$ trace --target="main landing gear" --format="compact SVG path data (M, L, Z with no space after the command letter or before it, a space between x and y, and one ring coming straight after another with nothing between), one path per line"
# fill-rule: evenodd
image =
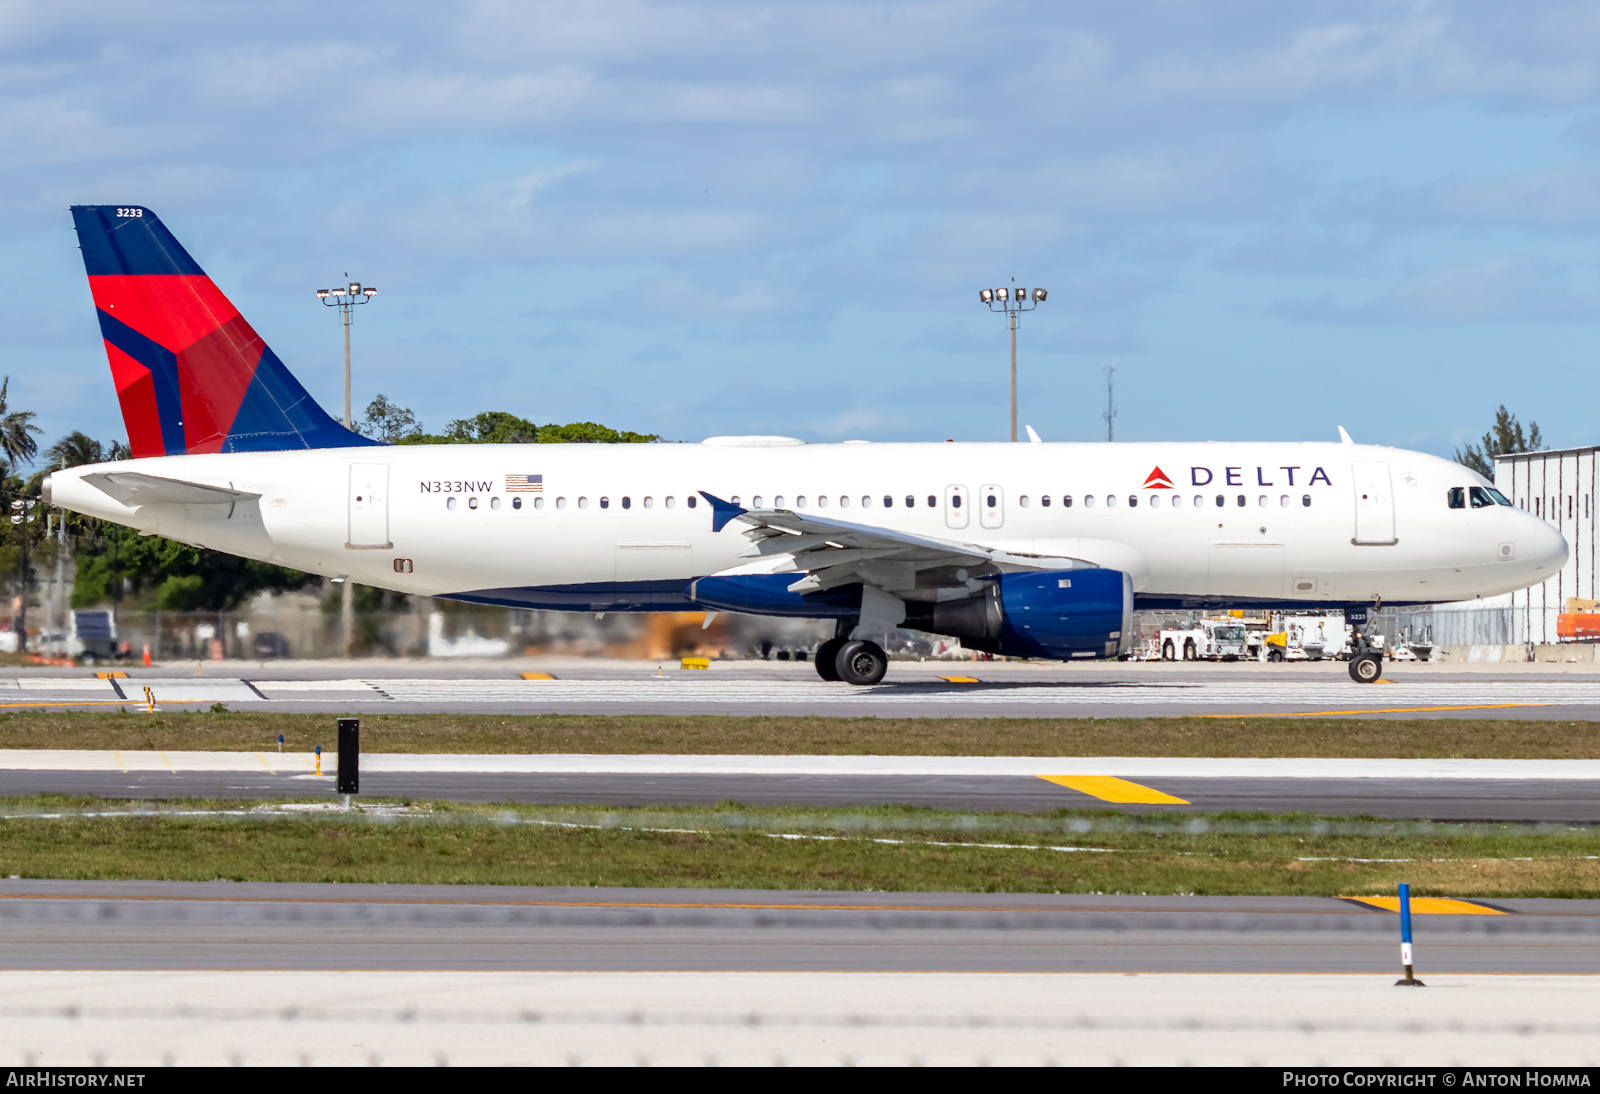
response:
M848 635L855 625L854 620L840 622L838 636L819 645L814 661L817 672L823 680L834 682L840 681L859 686L876 684L882 680L887 670L887 655L879 645L871 641L850 639Z

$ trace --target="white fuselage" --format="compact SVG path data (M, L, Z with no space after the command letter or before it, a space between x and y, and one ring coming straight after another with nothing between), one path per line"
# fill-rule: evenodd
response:
M848 443L844 444L434 445L160 457L66 469L50 476L48 500L66 508L186 542L332 577L423 595L472 594L477 591L684 581L750 565L738 522L713 532L712 510L700 491L753 508L783 508L1024 555L1080 559L1130 574L1141 603L1175 600L1325 603L1454 601L1502 593L1540 581L1564 563L1568 546L1554 526L1512 507L1448 508L1450 488L1488 485L1472 471L1437 457L1379 446L1315 443L1094 444ZM122 504L82 478L118 470L259 494L236 504ZM508 489L508 476L540 477L538 488Z

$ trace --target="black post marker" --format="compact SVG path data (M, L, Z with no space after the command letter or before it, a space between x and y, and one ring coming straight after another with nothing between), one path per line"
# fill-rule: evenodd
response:
M338 764L336 782L336 792L347 795L359 793L359 720L355 718L341 718L337 720L338 742Z

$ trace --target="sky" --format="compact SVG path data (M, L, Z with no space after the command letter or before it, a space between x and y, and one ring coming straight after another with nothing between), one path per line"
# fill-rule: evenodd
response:
M47 442L74 428L107 440L124 435L67 206L140 203L155 211L327 410L341 407L339 326L313 292L351 277L380 290L352 326L356 406L383 392L433 429L490 408L542 422L587 420L689 442L720 433L778 433L814 440L1005 440L1009 334L977 298L981 287L1046 287L1050 297L1019 326L1020 419L1049 440L1104 440L1105 369L1115 367L1116 440L1334 440L1341 424L1358 440L1446 454L1483 433L1501 402L1558 447L1600 443L1593 398L1600 326L1600 7L1591 3L1269 2L739 2L227 3L0 0L0 374L9 375L11 406L35 410Z

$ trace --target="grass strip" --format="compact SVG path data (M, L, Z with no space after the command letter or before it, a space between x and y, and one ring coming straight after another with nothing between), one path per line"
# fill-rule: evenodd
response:
M717 715L512 715L451 713L362 715L362 748L369 753L502 753L711 754L1462 758L1600 758L1600 723L1590 721L1439 718L1414 719L1174 718L901 718L751 717ZM335 746L335 714L252 712L138 712L132 703L126 711L26 711L0 715L0 748L273 751L280 733L289 751Z
M911 807L852 809L726 807L636 809L409 802L405 813L302 812L251 802L193 800L152 805L47 796L12 801L0 820L0 876L65 879L229 880L714 888L1327 896L1388 893L1403 879L1419 894L1479 898L1600 896L1600 828L1510 825L1458 825L1262 814L1113 816L1079 809L1048 814L961 814Z

